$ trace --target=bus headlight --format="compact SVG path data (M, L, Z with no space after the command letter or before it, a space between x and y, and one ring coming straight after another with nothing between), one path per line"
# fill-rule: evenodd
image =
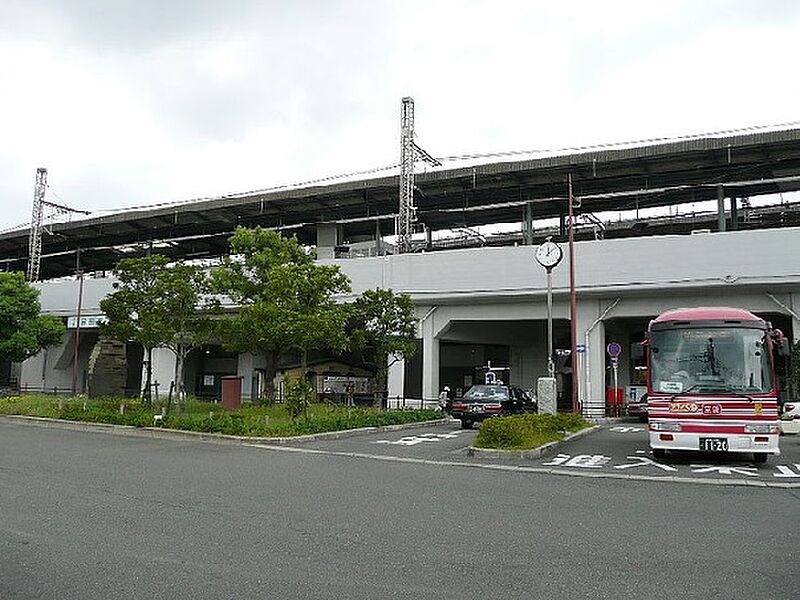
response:
M651 430L658 431L681 431L681 426L679 423L659 422L653 422L650 426Z
M773 425L759 424L746 424L744 427L744 431L747 433L759 434L763 434L778 433L778 426Z

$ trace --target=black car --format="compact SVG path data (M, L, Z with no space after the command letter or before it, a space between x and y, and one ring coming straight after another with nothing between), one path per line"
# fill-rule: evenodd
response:
M516 414L526 412L537 412L536 401L526 392L520 388L501 385L473 385L461 398L455 400L452 405L451 416L461 421L462 428L471 428L473 423L482 421L489 417Z

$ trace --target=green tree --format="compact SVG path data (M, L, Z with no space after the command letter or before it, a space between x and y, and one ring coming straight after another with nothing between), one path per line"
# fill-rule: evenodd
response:
M184 367L186 356L195 348L207 343L213 338L215 326L214 317L217 305L211 298L205 268L180 261L174 262L162 255L123 259L116 266L114 272L118 280L115 284L115 291L99 304L108 321L100 327L102 333L116 339L137 341L151 357L152 348L163 347L172 351L176 357L175 378L177 394L181 399L185 396ZM151 369L149 358L144 397L149 403L150 397Z
M62 320L52 316L40 315L39 291L28 284L23 274L16 272L0 272L0 359L16 362L21 362L34 355L44 348L60 343L65 333L65 328Z
M282 238L277 232L260 228L250 229L239 227L231 239L231 253L213 273L215 291L226 296L237 308L225 317L221 332L225 346L234 351L261 354L266 358L265 376L268 396L274 396L273 382L280 357L294 351L299 353L303 372L307 370L308 351L317 348L344 350L347 344L345 328L348 314L348 306L335 302L335 295L350 292L349 279L335 266L315 264L313 253L302 247L294 237Z
M385 397L388 371L389 367L400 359L410 358L416 351L416 320L413 300L406 294L396 294L390 289L367 290L357 298L352 308L352 347L361 354L364 361L375 369L376 377L376 396Z

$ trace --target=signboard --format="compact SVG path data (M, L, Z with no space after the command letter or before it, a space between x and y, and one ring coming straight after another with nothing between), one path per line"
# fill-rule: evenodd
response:
M206 387L213 387L215 382L214 379L215 381L214 375L204 375L203 378L203 386Z
M579 353L585 353L587 349L587 346L584 344L580 344L576 345L576 352Z
M485 384L490 385L495 384L496 382L496 375L493 371L488 371L485 375Z
M612 368L613 367L617 367L619 363L619 360L617 356L612 356L610 360Z
M370 393L369 383L369 379L365 377L329 376L324 376L322 381L323 385L323 393L330 393L347 394L347 390L348 384L352 384L352 390L354 394L366 394Z
M80 318L80 329L98 328L99 324L106 321L105 315L82 315ZM77 316L73 316L67 318L67 329L76 329L78 325L78 320Z
M609 356L613 357L617 357L621 354L622 350L621 345L617 342L612 342L607 345L607 352Z
M640 401L647 392L647 386L627 386L627 398L629 402L636 402Z

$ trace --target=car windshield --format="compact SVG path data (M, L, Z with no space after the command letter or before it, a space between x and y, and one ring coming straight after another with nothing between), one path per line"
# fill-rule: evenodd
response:
M475 385L468 390L464 395L462 399L464 403L487 402L501 402L509 399L509 389L503 386L481 385Z
M757 329L735 328L699 328L691 329L657 330L652 332L650 345L652 389L657 392L677 394L690 392L748 394L769 392L773 387L768 349L764 331Z

